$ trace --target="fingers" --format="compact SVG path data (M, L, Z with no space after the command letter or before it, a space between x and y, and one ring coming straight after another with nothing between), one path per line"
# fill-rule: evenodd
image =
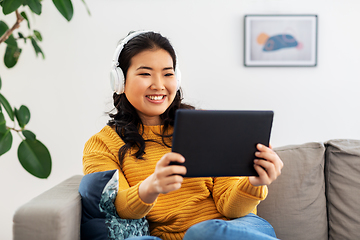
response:
M185 175L186 173L186 169L184 166L178 165L168 165L172 162L184 163L185 162L185 158L180 154L172 152L171 152L167 154L166 154L158 161L155 172L157 172L156 170L158 170L159 174L163 174L164 176L177 175Z
M260 178L261 178L264 180L264 184L267 185L272 184L270 183L277 179L277 177L282 173L278 171L277 170L274 164L265 160L256 160L254 161L255 165L254 166L258 173Z
M165 154L158 162L156 166L155 171L153 174L153 183L157 192L160 193L167 193L171 191L178 190L181 186L183 179L182 175L186 175L186 167L179 165L168 165L172 162L176 162L183 163L185 160L183 156L177 153L170 152L172 153Z
M161 182L165 185L171 184L174 181L182 183L182 175L185 175L186 173L186 168L183 166L172 165L162 168L156 168L156 169L154 173L155 178L163 181ZM178 180L181 178L181 181Z
M260 177L249 177L250 183L255 186L266 185L270 185L281 173L281 171L283 167L283 163L279 156L269 147L267 147L261 144L257 144L257 148L259 151L255 153L255 157L259 158L254 160L254 167L257 172L259 176Z
M267 159L268 158L275 154L275 152L269 147L264 146L266 145L258 144L257 146L258 152L255 153L256 157ZM270 158L269 160L271 160Z
M153 203L158 197L160 193L164 194L180 189L183 181L183 177L179 175L169 175L163 170L167 168L159 167L155 168L155 172L148 177L140 184L139 189L139 195L142 200L146 203ZM167 166L170 167L183 167L181 166ZM175 172L177 171L172 171Z
M257 144L257 149L260 151L255 153L255 156L260 159L263 159L272 163L275 165L276 169L280 174L283 167L283 163L281 159L279 157L272 149L265 146L261 144Z
M163 166L163 167L167 166L172 162L184 163L185 161L185 159L181 154L173 152L170 152L166 154L158 161L157 165L159 166Z
M183 177L179 175L173 175L163 179L163 181L159 184L157 189L159 193L165 194L170 192L173 191L180 189L183 181Z

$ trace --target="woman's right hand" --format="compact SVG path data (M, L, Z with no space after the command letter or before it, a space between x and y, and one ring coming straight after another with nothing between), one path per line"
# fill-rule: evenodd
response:
M186 175L186 167L179 165L168 165L172 162L184 163L185 159L182 155L178 153L171 152L166 154L157 162L155 170L153 174L148 177L140 184L139 189L139 195L143 202L150 204L154 202L160 194L164 194L180 189L184 178L180 175Z

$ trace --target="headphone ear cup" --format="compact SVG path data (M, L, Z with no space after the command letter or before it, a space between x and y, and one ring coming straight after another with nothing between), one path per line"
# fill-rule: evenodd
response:
M110 83L112 90L118 94L120 94L124 92L125 78L122 70L120 67L116 67L112 69L110 73Z
M179 68L177 66L175 69L175 75L177 82L177 90L179 90L181 86L181 72Z

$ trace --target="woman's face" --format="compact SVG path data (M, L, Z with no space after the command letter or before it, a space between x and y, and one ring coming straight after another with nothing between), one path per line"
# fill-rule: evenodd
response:
M135 108L144 125L161 125L160 115L165 112L174 100L177 90L177 83L173 66L173 61L169 53L163 49L153 49L140 52L131 59L131 63L126 75L125 89L125 93L128 100Z

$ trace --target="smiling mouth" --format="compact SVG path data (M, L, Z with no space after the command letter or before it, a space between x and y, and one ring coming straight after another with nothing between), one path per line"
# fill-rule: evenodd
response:
M157 96L149 95L145 96L151 100L158 101L164 99L165 95Z

